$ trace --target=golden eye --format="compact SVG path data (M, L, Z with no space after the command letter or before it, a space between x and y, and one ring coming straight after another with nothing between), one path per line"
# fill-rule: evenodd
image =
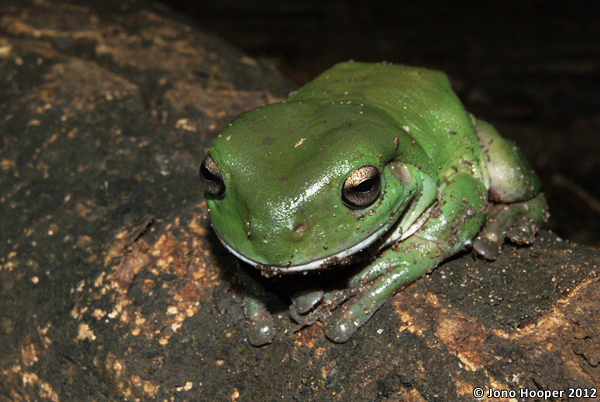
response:
M222 176L222 173L217 163L211 155L207 155L201 165L199 173L200 179L207 192L216 198L222 198L225 193L225 187Z
M345 205L352 209L362 209L373 203L379 196L381 189L381 180L380 173L376 167L371 165L366 165L356 169L348 175L344 182L342 192L342 200Z

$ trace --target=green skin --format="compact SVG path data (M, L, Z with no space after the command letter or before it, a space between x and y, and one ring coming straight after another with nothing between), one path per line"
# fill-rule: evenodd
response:
M209 154L218 168L207 169L207 159L201 168L212 224L223 244L238 257L261 270L266 276L330 268L351 272L344 289L326 290L304 289L292 296L291 316L303 325L322 320L326 335L335 342L346 342L394 292L429 272L445 259L470 245L486 259L496 259L505 237L520 244L531 243L538 226L547 219L547 207L538 178L514 144L502 138L492 126L468 114L452 90L445 74L431 70L402 66L350 62L339 64L325 72L281 103L266 105L244 113L234 119L212 143ZM270 342L275 334L273 321L256 283L251 283L245 304L249 340L254 346ZM355 170L365 166L377 168L381 189L369 205L349 205L342 195L346 180ZM215 182L221 185L217 190L210 184Z

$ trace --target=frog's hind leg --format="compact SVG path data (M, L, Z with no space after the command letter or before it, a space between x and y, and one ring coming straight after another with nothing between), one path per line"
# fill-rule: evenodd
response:
M543 194L539 193L540 187L540 181L522 153L514 143L501 137L491 125L479 119L476 124L476 131L481 147L486 155L487 167L490 182L489 195L492 203L487 213L486 222L473 243L473 249L487 259L496 259L505 237L518 244L529 244L533 242L534 236L538 228L548 217L547 205Z

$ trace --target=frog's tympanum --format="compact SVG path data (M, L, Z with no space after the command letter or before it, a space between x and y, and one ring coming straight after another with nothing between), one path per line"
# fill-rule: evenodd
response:
M336 65L280 103L265 105L241 114L228 124L214 141L200 168L213 227L223 244L238 258L257 268L266 276L330 269L347 278L338 289L300 289L292 295L291 316L300 323L323 322L324 333L335 342L346 342L392 294L435 268L440 262L469 246L486 259L496 259L505 237L519 244L532 243L536 230L548 217L546 201L540 191L540 181L516 145L502 138L491 125L470 115L453 92L446 75L438 71L397 65L350 62ZM249 340L254 346L270 342L275 334L273 320L263 299L246 295L245 305Z

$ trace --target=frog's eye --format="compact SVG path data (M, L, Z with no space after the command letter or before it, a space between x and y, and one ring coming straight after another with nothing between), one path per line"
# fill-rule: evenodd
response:
M342 200L345 205L352 209L361 209L366 207L373 203L379 196L381 189L381 182L380 173L377 168L371 165L366 165L358 168L348 175L344 182L342 192Z
M216 198L222 198L225 193L225 187L222 176L222 173L217 163L211 155L207 155L201 165L199 173L200 178L207 192Z

